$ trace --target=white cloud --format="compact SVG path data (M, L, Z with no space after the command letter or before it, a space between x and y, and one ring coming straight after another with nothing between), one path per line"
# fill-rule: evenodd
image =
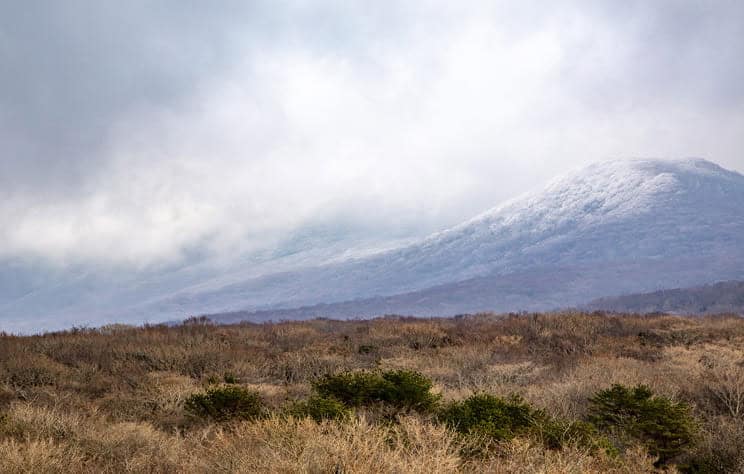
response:
M687 55L673 43L645 44L649 32L666 27L663 21L647 23L644 10L627 17L574 3L558 10L487 3L437 9L422 4L389 12L330 4L323 14L339 16L321 21L309 7L288 7L279 30L240 36L240 21L230 20L230 58L211 71L202 70L177 101L133 100L107 115L95 161L80 161L92 169L52 198L20 190L0 203L0 257L31 255L61 262L97 262L140 265L177 261L191 248L203 248L214 254L240 253L271 244L295 229L314 221L353 216L358 225L376 229L379 237L396 233L420 234L460 221L571 166L608 158L646 156L702 156L744 171L741 97L731 97L740 107L720 106L705 85L730 79L713 77L721 71L701 72L705 65L680 65L670 57ZM713 37L701 35L712 54L734 36ZM674 62L676 77L663 69ZM660 60L659 68L640 54ZM697 46L691 57L706 57ZM741 67L732 64L732 74L741 74ZM75 110L67 110L75 128ZM107 81L127 80L116 75Z

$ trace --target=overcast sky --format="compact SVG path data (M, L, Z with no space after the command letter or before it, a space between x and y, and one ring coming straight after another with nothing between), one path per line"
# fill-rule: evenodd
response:
M744 172L744 2L740 1L403 1L78 1L0 1L0 258L36 258L60 264L81 263L140 265L177 261L191 252L229 254L260 248L309 225L365 231L376 239L421 235L466 219L571 168L608 159L643 157L677 158L702 157Z

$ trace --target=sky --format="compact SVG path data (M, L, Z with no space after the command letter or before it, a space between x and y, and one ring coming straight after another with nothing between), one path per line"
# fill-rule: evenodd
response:
M78 265L141 268L193 259L244 254L274 245L300 232L364 236L381 241L420 236L456 224L573 168L608 159L701 157L744 173L744 2L736 0L674 1L340 1L67 1L1 0L0 5L0 261L26 260L64 267Z

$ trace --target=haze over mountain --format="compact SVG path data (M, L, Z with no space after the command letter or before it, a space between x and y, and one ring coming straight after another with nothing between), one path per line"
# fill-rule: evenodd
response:
M444 315L484 310L540 310L576 305L598 297L693 285L744 277L744 176L703 160L670 161L644 160L600 163L557 179L542 190L516 198L465 223L410 246L358 261L298 273L278 275L180 296L180 301L223 302L258 307L262 290L272 304L289 305L356 299L340 305L307 307L301 310L232 314L228 318L265 318L360 315L392 313Z
M310 249L293 255L271 255L236 262L230 272L219 272L206 263L172 269L144 278L131 275L106 279L93 272L80 275L78 280L40 286L34 293L15 298L8 289L0 311L6 322L15 316L16 324L33 315L37 325L41 319L50 327L118 321L157 321L178 319L195 314L245 311L239 315L256 319L319 316L350 317L394 313L443 315L484 310L533 310L572 306L600 297L697 285L744 277L744 176L703 160L666 161L660 160L619 161L597 163L553 180L542 189L517 197L464 223L414 243L364 256L361 250L344 254L343 243L322 243L324 236L303 236L294 245Z
M114 322L142 323L162 320L163 314L146 309L137 309L136 306L144 307L148 301L157 301L179 290L208 281L215 283L221 280L231 281L235 278L250 278L270 272L322 264L379 251L399 245L401 240L384 241L367 238L338 229L331 235L322 228L315 227L292 235L287 239L263 251L234 255L229 261L197 255L179 264L154 266L137 269L101 264L97 265L80 265L69 268L21 259L11 261L0 267L0 330L34 331L75 326L94 326Z

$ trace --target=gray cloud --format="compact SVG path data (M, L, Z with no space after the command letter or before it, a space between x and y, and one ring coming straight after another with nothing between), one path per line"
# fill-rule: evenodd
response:
M606 158L647 156L668 157L702 156L744 172L744 59L744 7L739 1L596 2L570 1L546 10L543 2L218 2L28 2L0 5L0 258L31 256L63 263L90 262L136 264L179 260L191 255L238 253L265 246L302 227L337 222L382 237L419 235L461 220L571 167Z
M227 32L236 30L227 11L217 16L211 9L201 9L184 2L163 3L133 2L32 2L7 3L2 7L0 97L4 132L8 141L17 147L3 150L5 156L16 155L2 162L6 167L4 188L39 184L71 190L102 161L101 148L105 143L109 127L125 113L143 103L174 108L197 87L199 81L228 64L230 53L235 54ZM20 179L7 180L15 171Z

